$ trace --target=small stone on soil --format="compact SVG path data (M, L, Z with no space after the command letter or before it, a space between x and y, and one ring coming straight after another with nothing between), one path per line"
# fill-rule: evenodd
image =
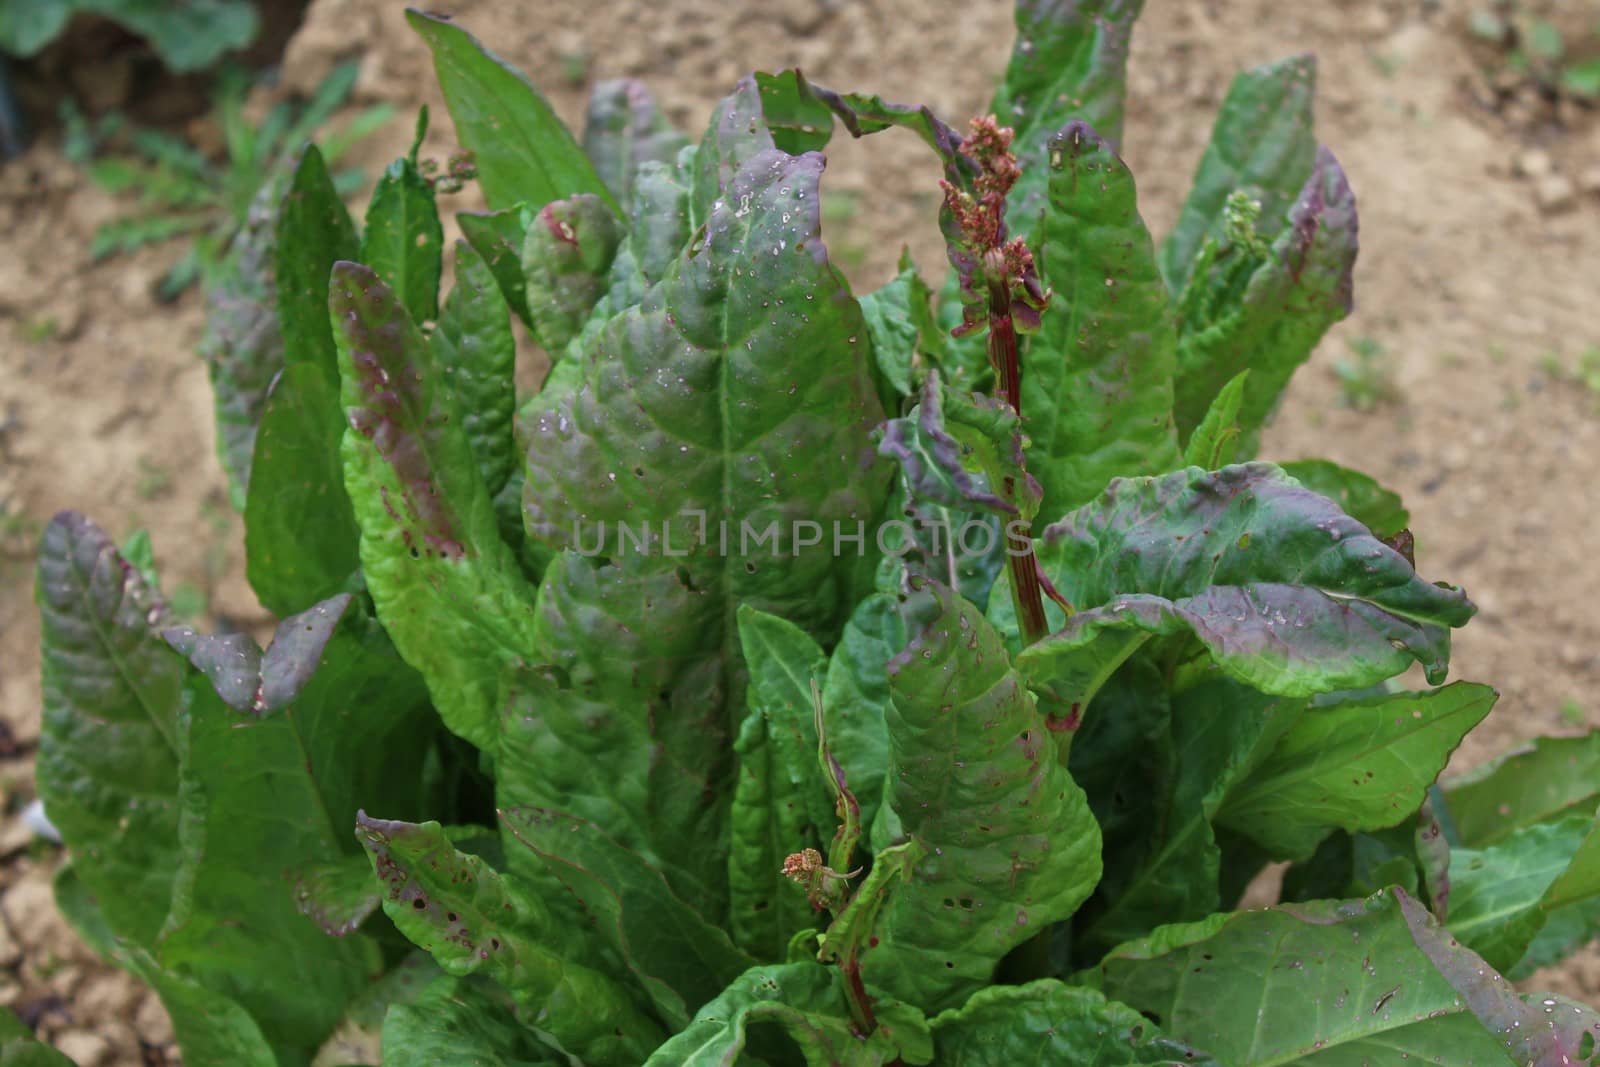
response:
M1539 207L1545 214L1557 214L1571 209L1576 204L1576 188L1570 179L1561 174L1551 174L1537 181L1535 188L1535 196Z

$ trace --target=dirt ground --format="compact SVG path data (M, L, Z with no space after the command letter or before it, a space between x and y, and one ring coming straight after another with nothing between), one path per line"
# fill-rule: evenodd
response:
M1600 494L1590 462L1600 461L1600 349L1594 387L1576 380L1582 353L1600 346L1600 112L1551 104L1479 72L1486 54L1466 29L1473 0L1340 0L1312 5L1260 0L1151 0L1134 40L1125 154L1139 179L1142 212L1158 235L1172 223L1232 73L1298 50L1320 58L1319 132L1345 165L1360 200L1362 237L1355 316L1336 329L1295 383L1265 446L1268 459L1325 456L1367 471L1400 492L1411 509L1423 573L1465 585L1482 611L1456 642L1455 675L1497 685L1500 706L1457 755L1460 766L1478 762L1528 736L1600 726ZM49 135L0 174L0 630L0 784L10 813L31 794L31 755L39 733L38 628L31 600L31 542L56 509L82 508L118 535L147 526L169 591L181 588L210 616L250 626L267 620L242 579L241 527L228 508L213 447L208 382L194 350L204 314L195 293L162 307L149 294L173 252L91 262L89 234L124 207L83 181ZM570 125L581 126L586 83L623 74L645 77L680 127L698 133L712 104L744 70L799 65L818 83L925 103L954 123L980 110L1010 47L1010 4L1001 0L798 0L770 7L725 1L458 0L444 5L498 52L528 70ZM155 1001L91 962L52 913L46 881L55 861L10 814L1 825L0 1000L31 1013L81 1064L128 1063L157 1062L170 1033ZM828 243L862 292L889 276L905 233L919 264L939 277L943 259L933 237L937 169L913 137L888 134L869 147L839 142L830 150ZM410 109L425 98L437 118L426 150L442 158L455 145L425 54L391 0L317 0L283 60L282 88L311 87L337 57L362 56L358 96ZM1600 1000L1600 957L1585 955L1534 984ZM1553 1L1571 42L1600 26L1600 0ZM369 174L406 147L410 121L398 120L361 152ZM1369 355L1354 384L1391 394L1366 411L1340 404L1359 350Z

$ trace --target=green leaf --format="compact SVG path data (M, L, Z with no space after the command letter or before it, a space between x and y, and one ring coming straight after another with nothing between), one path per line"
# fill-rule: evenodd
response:
M445 972L457 978L480 972L496 980L509 991L525 1021L549 1033L566 1049L597 1067L640 1063L662 1040L661 1029L634 1004L631 994L612 978L566 960L550 949L550 915L544 903L476 858L456 850L437 823L414 824L368 818L364 813L357 818L357 836L367 850L384 891L383 909L403 934L433 955Z
M1281 464L1283 471L1307 488L1334 501L1345 513L1381 537L1390 537L1409 526L1410 517L1397 494L1385 488L1369 476L1326 460L1312 459Z
M673 165L647 162L641 166L635 178L633 199L630 212L630 233L627 245L641 274L648 283L660 281L682 252L690 237L689 201L696 148L690 145L681 151Z
M514 384L515 342L505 300L498 291L493 273L481 255L467 242L456 243L455 284L431 337L435 365L445 377L463 421L482 481L490 494L497 494L507 485L519 463L514 432L516 398ZM514 526L520 535L520 513ZM506 515L501 515L501 529L506 527Z
M119 961L158 994L171 1019L174 1031L186 1062L226 1064L242 1067L279 1067L282 1062L251 1015L236 1001L202 981L162 967L146 950L123 943Z
M277 292L273 272L275 228L283 181L267 181L252 204L246 220L230 246L218 279L205 288L206 326L199 350L206 362L213 392L218 455L229 480L230 497L236 510L244 509L258 424L270 385L284 364L283 336L279 328Z
M310 866L303 870L294 885L295 899L300 913L311 919L329 936L340 937L355 931L380 905L380 893L371 876L370 866L363 857L351 855L337 860Z
M891 413L899 412L902 399L913 396L927 369L927 354L942 352L942 332L933 318L931 302L933 294L904 252L898 274L874 292L862 297L860 303L872 344L879 396L885 410Z
M931 621L889 665L893 699L888 718L891 758L885 804L899 817L905 836L919 843L929 854L886 905L880 945L864 958L867 978L907 1002L930 1008L951 1006L991 980L998 961L1014 947L1076 911L1100 878L1100 835L1084 796L1058 758L1055 736L1046 727L1020 675L1010 666L1000 636L973 606L941 586L929 584L934 606Z
M580 901L604 942L617 953L663 1019L675 1030L684 1028L693 1012L709 1001L753 963L720 928L710 924L693 907L674 894L660 871L584 820L536 808L502 809L500 818L513 837L535 855L546 871Z
M1218 1063L1202 1051L1162 1037L1161 1031L1137 1012L1091 989L1065 985L1052 978L1017 986L993 986L976 992L964 1005L936 1016L931 1023L938 1062L972 1067L1011 1067L1016 1064L1071 1064L1077 1067L1123 1067L1127 1065L1192 1064L1201 1067Z
M1022 176L1008 198L1008 219L1015 230L1025 233L1031 230L1039 213L1045 211L1045 160L1051 156L1051 136L1070 122L1082 122L1100 132L1114 152L1121 140L1125 91L1125 73L1134 24L1144 5L1143 0L1021 0L1014 6L1016 34L1010 61L990 108L1002 123L1016 129L1015 145Z
M1515 967L1547 920L1551 895L1595 822L1592 814L1518 828L1513 834L1483 849L1453 849L1450 861L1449 927L1451 935L1499 971ZM1592 897L1600 886L1585 886L1580 898Z
M521 263L527 291L527 303L536 340L555 358L580 331L605 292L608 274L624 233L616 216L597 196L580 195L546 204L529 225L523 242Z
M1092 899L1073 921L1073 951L1080 959L1093 959L1124 941L1144 936L1160 924L1201 919L1222 907L1220 888L1222 858L1213 823L1228 791L1262 761L1302 713L1298 702L1272 699L1224 679L1210 678L1174 696L1169 731L1176 767L1148 781L1137 780L1138 753L1118 753L1136 766L1120 771L1131 779L1107 790L1096 788L1101 778L1120 773L1112 768L1086 774L1082 781L1102 826L1106 874ZM1102 816L1117 791L1143 789L1155 794L1155 810L1130 827ZM1095 721L1105 720L1109 710L1100 708Z
M1331 325L1347 316L1352 306L1358 225L1355 198L1342 169L1329 150L1319 149L1315 163L1277 238L1259 250L1233 244L1191 280L1181 306L1174 414L1180 435L1186 438L1202 419L1219 390L1242 370L1251 369L1240 414L1244 455L1253 454L1259 430L1272 413L1287 382Z
M1216 915L1202 922L1161 928L1147 939L1120 947L1084 977L1108 996L1159 1020L1170 1037L1206 1050L1220 1062L1245 1067L1295 1063L1398 1063L1403 1058L1458 1064L1560 1063L1534 1051L1551 1031L1541 1010L1518 999L1494 974L1499 1000L1469 984L1468 969L1484 971L1484 962L1462 949L1449 949L1427 913L1400 890L1389 889L1363 901L1313 903Z
M694 890L725 895L730 733L744 701L734 611L743 602L790 620L821 641L831 641L850 606L855 568L849 544L835 548L833 533L860 530L879 513L889 473L873 464L872 429L882 418L870 377L861 313L820 242L820 156L791 157L769 149L738 174L694 249L680 254L641 302L586 332L574 350L575 382L529 419L524 512L529 539L564 552L548 569L539 594L537 660L550 663L565 714L587 724L569 740L534 735L516 771L540 804L583 815L654 861L694 865ZM577 809L548 784L559 780L590 800L642 791L637 802L603 802L615 815ZM581 747L584 771L572 757Z
M360 551L365 577L379 615L402 656L423 675L446 726L480 747L493 748L499 730L501 670L531 652L532 595L500 533L493 501L479 474L468 433L428 345L393 292L366 267L342 262L335 268L329 309L338 331L343 401L349 421L342 448L346 480L361 528Z
M320 363L304 362L287 366L274 382L263 409L251 467L251 492L244 503L246 574L262 604L280 616L290 615L353 586L359 565L357 521L345 488L338 444L345 430L337 381Z
M382 1026L383 1063L389 1067L434 1067L442 1063L494 1065L498 1067L553 1067L566 1062L557 1051L541 1041L537 1032L514 1019L511 1006L489 983L445 977L433 981L413 1002L394 1004L384 1016Z
M303 152L278 213L274 259L279 326L282 332L285 364L314 363L333 378L338 368L332 331L328 319L329 274L336 261L354 258L359 248L354 227L328 173L320 152L313 144Z
M0 50L18 57L27 58L36 54L60 34L72 16L73 6L71 0L12 0L0 13Z
M415 323L436 320L443 251L443 235L433 188L410 158L393 161L376 186L368 210L358 258L395 290Z
M519 205L493 212L461 212L456 216L464 237L483 260L494 277L507 303L520 320L531 328L532 320L527 304L526 283L522 272L521 251L527 226L524 207Z
M840 765L848 785L860 804L862 825L872 827L881 799L890 755L885 717L891 699L888 672L888 661L905 646L908 640L896 601L890 596L875 593L862 601L847 622L829 661L823 692L824 723L830 752Z
M1488 714L1498 696L1490 687L1459 682L1431 692L1401 693L1308 708L1252 773L1230 791L1217 817L1220 823L1252 839L1280 860L1309 858L1319 841L1331 830L1370 831L1393 826L1414 814L1463 736Z
M1461 843L1470 848L1483 848L1503 840L1521 828L1575 814L1592 814L1600 800L1600 731L1593 731L1575 738L1539 738L1469 772L1446 780L1445 788L1450 818Z
M25 1024L8 1008L0 1008L0 1064L4 1067L74 1067L73 1061L49 1045L37 1039L30 1028Z
M39 792L66 844L75 854L94 858L77 872L86 890L100 901L109 929L139 945L152 945L167 916L178 846L178 722L183 674L182 660L163 643L153 627L172 621L156 590L119 556L106 534L80 515L67 511L53 518L42 538L37 591L42 627L43 723L37 770Z
M1161 273L1174 294L1183 290L1206 239L1221 237L1225 203L1231 193L1241 190L1260 203L1268 239L1276 237L1287 212L1310 175L1318 148L1312 124L1317 67L1314 56L1303 54L1238 73L1225 96L1178 222L1160 248Z
M474 155L480 185L491 208L502 209L521 203L536 211L551 201L582 193L596 194L615 211L619 209L610 191L546 101L520 73L483 48L474 37L442 17L413 9L407 11L407 20L432 50L435 69L460 141Z
M1028 468L1044 487L1043 519L1050 522L1098 495L1113 477L1163 473L1182 463L1171 421L1175 334L1166 292L1156 271L1153 244L1138 214L1132 175L1106 142L1083 122L1075 121L1049 141L1048 212L1029 244L1040 256L1043 279L1054 292L1038 333L1028 336L1023 354L1022 409L1028 419Z
M584 151L619 204L632 202L635 179L643 163L654 161L669 165L688 142L686 137L674 129L642 82L631 78L597 82L590 92L583 141Z
M815 916L806 896L783 875L784 858L807 848L824 849L834 830L834 812L819 770L811 686L824 678L828 661L814 640L804 631L781 618L741 605L736 615L743 656L751 676L747 697L750 710L735 744L738 765L732 812L732 843L728 876L731 898L730 925L735 942L758 959L778 959L795 933L815 924Z
M1215 470L1233 463L1239 435L1238 415L1243 396L1243 389L1250 371L1245 370L1230 380L1213 401L1204 418L1191 436L1185 448L1184 463L1188 466L1198 466L1208 470Z
M1031 660L1054 658L1055 696L1087 707L1096 680L1132 651L1126 646L1145 632L1160 637L1195 635L1229 675L1275 695L1300 695L1370 686L1399 673L1416 659L1436 684L1448 669L1449 627L1464 625L1475 609L1459 589L1424 582L1402 556L1324 498L1301 487L1272 465L1253 462L1210 473L1194 468L1157 478L1128 478L1111 485L1104 496L1047 529L1037 547L1040 563L1058 591L1081 610L1058 632L1027 651ZM1010 599L999 589L989 609L998 624L1013 629Z
M808 1067L883 1067L899 1058L910 1064L928 1063L927 1023L913 1013L898 1012L899 1026L882 1025L864 1038L856 1034L847 1015L844 996L835 970L810 963L758 966L738 978L723 994L700 1010L688 1028L665 1043L646 1062L648 1067L722 1067L742 1062L748 1044L767 1036L755 1028L762 1024L776 1024L798 1047Z

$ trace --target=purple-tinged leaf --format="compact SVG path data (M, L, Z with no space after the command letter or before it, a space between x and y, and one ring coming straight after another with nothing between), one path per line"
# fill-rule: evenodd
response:
M228 477L231 501L237 510L244 510L258 425L269 387L284 364L283 336L280 330L273 264L276 217L282 182L267 182L249 210L246 222L233 240L220 279L206 287L206 329L198 350L206 361L214 397L218 456Z
M380 887L373 878L369 863L361 856L351 856L339 861L311 865L300 872L294 883L295 900L300 913L315 921L329 936L342 937L356 931L369 916L379 908L381 900Z
M1206 240L1222 238L1226 200L1239 190L1259 202L1263 237L1273 241L1285 223L1285 216L1311 172L1317 150L1312 118L1317 69L1314 56L1303 54L1238 73L1218 111L1209 142L1176 225L1160 248L1161 273L1174 294L1182 291Z
M1030 520L1038 508L1041 495L1039 484L1024 467L1020 418L1001 398L945 391L936 372L931 372L925 381L919 405L907 416L886 422L879 446L880 454L899 463L912 497L920 502L930 502L967 512L977 511Z
M1045 208L1045 187L1050 137L1070 121L1080 121L1098 130L1115 152L1121 142L1125 89L1125 71L1135 21L1144 6L1144 0L1016 0L1015 9L1016 37L1008 67L990 107L1001 123L1015 129L1016 152L1023 174L1009 197L1008 216L1015 230L1031 230Z
M582 146L600 176L620 204L627 205L633 201L635 180L642 164L649 162L671 163L687 142L660 110L645 85L636 79L626 78L597 82L590 93Z
M664 1037L660 1027L634 1003L634 994L613 978L562 957L551 947L565 932L551 929L550 912L542 901L474 856L457 851L436 822L419 824L373 819L361 812L356 819L356 836L366 849L383 892L382 908L404 935L433 956L447 974L459 977L481 972L495 979L511 994L526 1022L550 1033L565 1049L598 1067L628 1067L642 1062Z
M339 342L343 396L349 424L343 446L345 477L361 528L360 550L365 578L380 617L402 656L423 675L448 727L481 747L494 746L501 708L499 680L502 669L531 652L532 593L500 535L493 500L480 475L467 430L429 347L392 290L365 266L341 262L333 272L330 310Z
M341 594L280 622L264 655L247 633L201 636L191 627L168 628L161 636L210 680L219 697L231 708L259 717L291 704L321 664L324 649L352 602L351 594Z
M152 945L167 916L178 852L178 752L183 662L159 637L158 628L175 622L156 589L119 555L106 534L77 512L62 512L44 530L36 589L42 624L43 722L37 768L39 792L65 844L77 854L94 857L78 871L84 887L100 901L107 924L119 935L141 945Z
M527 290L527 302L534 335L554 360L583 327L606 290L608 275L625 232L613 212L597 197L586 194L547 203L529 224L522 249L522 269Z
M1243 454L1253 454L1259 431L1273 411L1286 384L1330 326L1346 317L1353 307L1353 270L1358 250L1358 222L1355 198L1344 172L1329 150L1320 148L1310 175L1288 213L1287 225L1270 245L1257 250L1232 244L1196 268L1180 307L1179 347L1174 412L1180 434L1186 439L1225 384L1242 370L1251 370L1240 412Z

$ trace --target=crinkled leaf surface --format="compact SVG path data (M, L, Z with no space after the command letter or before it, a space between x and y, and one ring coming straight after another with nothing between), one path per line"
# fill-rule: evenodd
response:
M743 655L751 679L746 696L750 709L734 748L739 760L731 817L732 839L729 870L731 932L738 943L758 959L780 959L794 933L816 924L814 913L803 892L783 875L784 858L805 848L825 849L834 832L835 815L820 772L811 685L824 679L828 661L814 639L787 620L741 605L736 617Z
M522 890L516 881L504 878L477 857L456 851L437 823L414 824L369 818L363 814L357 820L357 836L366 848L384 890L383 909L406 936L431 954L448 974L459 977L480 972L497 980L514 997L525 1024L546 1031L577 1056L597 1065L640 1063L664 1036L657 1025L635 1005L632 994L617 981L582 965L569 962L551 948L550 911L537 897Z
M897 275L878 289L860 299L860 303L871 338L880 398L887 413L899 412L901 399L913 396L926 369L925 353L937 353L943 350L942 332L933 318L931 290L916 271L907 254L903 253Z
M283 337L279 326L273 266L275 228L282 181L268 181L252 204L244 225L232 241L219 278L206 286L206 326L199 350L206 362L213 391L218 456L228 477L232 504L241 511L245 504L257 427L270 384L283 366Z
M1449 628L1465 624L1475 609L1459 589L1424 582L1402 556L1323 497L1304 489L1274 466L1253 462L1209 473L1194 467L1158 478L1119 479L1104 495L1046 530L1038 548L1041 564L1059 592L1081 610L1058 632L1028 652L1030 657L1058 657L1057 674L1091 681L1128 654L1129 634L1196 635L1229 674L1270 693L1298 695L1377 684L1418 660L1436 683L1448 668ZM999 589L989 608L997 622L1011 629L1011 604ZM1064 688L1057 695L1079 700Z
M251 478L252 491L245 503L246 574L263 605L278 615L294 614L353 585L359 564L357 522L344 484L339 448L344 422L340 408L338 381L320 363L304 362L285 367L268 393L255 446Z
M403 158L392 163L379 181L369 205L358 258L395 290L415 322L432 321L437 317L443 250L443 236L433 186L422 176L413 160Z
M501 493L520 465L515 442L514 423L516 401L514 378L516 348L506 302L499 292L491 268L471 244L456 243L455 284L430 338L435 366L448 383L485 488L493 495ZM503 533L509 518L516 520L512 528L520 537L520 505L509 515L499 514Z
M1202 419L1219 390L1243 369L1251 370L1240 415L1245 455L1253 454L1259 430L1272 413L1287 382L1331 325L1347 316L1353 305L1353 271L1358 248L1358 224L1355 196L1337 159L1325 148L1318 151L1314 165L1288 215L1287 224L1258 260L1254 253L1237 246L1192 279L1184 296L1180 326L1174 413L1180 435L1185 438Z
M1409 526L1410 517L1397 494L1385 488L1367 474L1324 460L1313 459L1289 462L1281 465L1284 472L1307 488L1331 499L1348 515L1381 537L1389 537Z
M1159 1019L1164 1032L1236 1067L1296 1063L1337 1065L1400 1062L1402 1056L1418 1061L1467 1066L1560 1061L1516 1057L1498 1035L1498 1019L1480 1022L1474 1005L1418 946L1412 930L1438 936L1425 912L1397 890L1387 890L1364 901L1313 903L1217 915L1202 922L1163 927L1146 939L1119 947L1083 978L1112 998ZM1458 948L1441 952L1477 968L1483 962Z
M446 976L431 983L413 1002L393 1005L384 1016L382 1026L383 1063L389 1067L433 1067L445 1063L494 1065L498 1067L553 1067L564 1062L559 1052L542 1042L534 1031L517 1021L510 1006L490 984Z
M957 1004L991 979L997 963L1009 950L1076 910L1100 879L1100 834L1082 790L1073 782L1021 676L1010 665L1000 636L973 606L945 588L929 584L934 606L929 623L890 664L892 700L888 720L891 759L885 803L900 819L905 836L917 841L928 854L884 907L880 945L863 960L868 979L903 1000L931 1010Z
M1016 37L1008 67L990 108L1002 123L1016 129L1016 150L1023 175L1008 198L1008 218L1013 228L1026 234L1044 207L1044 162L1050 155L1049 138L1070 121L1082 121L1102 133L1114 151L1121 139L1125 92L1125 71L1135 21L1143 8L1143 0L1021 0L1015 6Z
M1369 831L1395 825L1413 814L1464 735L1486 717L1498 695L1488 687L1461 681L1431 692L1407 692L1308 708L1253 771L1231 790L1218 815L1220 823L1249 837L1278 859L1305 859L1330 830Z
M343 398L349 421L343 444L345 479L361 527L360 550L364 573L380 617L403 657L422 674L445 722L454 732L481 747L493 748L499 730L501 671L529 652L533 595L500 533L493 500L480 475L468 433L431 350L393 291L365 267L342 262L334 271L330 311L338 330Z
M37 769L39 792L67 846L90 861L78 870L83 884L100 901L110 928L140 945L152 944L166 917L172 891L178 839L178 716L184 670L181 658L164 644L156 628L171 619L157 591L121 557L103 532L78 513L64 512L53 519L43 535L36 590L42 620L43 726Z
M471 35L442 16L408 9L406 19L432 50L435 69L461 144L473 153L479 180L491 208L504 209L522 202L535 211L553 200L579 193L593 193L615 207L613 196L567 129L525 77L482 47Z
M294 887L295 898L300 912L315 922L330 936L338 937L353 932L380 906L380 892L371 875L370 866L362 856L350 855L337 860L307 867L296 880Z
M559 354L576 337L606 290L607 278L624 232L615 214L600 198L588 193L546 203L529 224L522 248L522 268L533 331L540 344L551 354Z
M1026 417L1029 470L1044 487L1043 519L1050 522L1095 497L1114 476L1166 473L1182 463L1171 418L1176 336L1166 290L1156 269L1153 243L1139 215L1132 175L1101 136L1081 121L1074 121L1048 142L1048 211L1029 243L1039 257L1043 279L1053 294L1038 332L1027 337L1022 357L1022 411Z
M1314 57L1306 53L1237 74L1218 112L1211 136L1177 223L1160 248L1161 273L1174 293L1182 290L1205 240L1220 234L1224 204L1231 193L1241 190L1260 202L1266 236L1275 237L1291 204L1310 174L1318 148L1312 124L1317 64Z
M319 150L312 144L303 152L278 212L274 260L279 326L282 332L285 364L315 363L332 376L338 368L327 314L330 270L335 262L356 256L358 241L353 224L333 184Z
M1202 1051L1165 1038L1156 1026L1130 1007L1108 999L1096 990L1066 985L1052 978L1017 986L994 986L978 991L959 1008L942 1013L931 1021L938 1062L972 1067L1012 1067L1019 1064L1071 1064L1077 1067L1120 1067L1124 1065L1217 1064Z
M584 149L599 175L620 204L631 202L635 178L642 164L649 162L671 163L687 142L660 110L645 85L636 79L625 78L597 82L590 92L583 141Z
M593 824L559 813L533 808L502 809L501 820L518 845L531 851L555 879L579 900L604 941L618 954L666 1023L681 1030L693 1013L755 962L733 945L725 931L707 922L695 908L674 894L660 871L618 844Z
M882 416L870 379L864 323L843 279L828 262L818 234L820 156L793 157L768 148L736 175L695 246L682 252L642 300L585 335L578 353L580 383L531 418L524 503L529 537L568 552L547 573L539 597L537 654L558 672L557 687L590 724L582 745L592 763L581 792L643 790L649 801L620 804L654 823L648 833L580 811L647 856L693 864L714 895L725 880L726 858L716 844L726 809L706 802L728 779L727 737L744 691L733 611L743 602L784 617L818 637L831 639L846 612L852 561L834 555L834 523L847 533L877 515L888 474L874 465L870 431ZM545 784L574 778L553 741L530 736L537 749L518 767L533 804L575 810Z

